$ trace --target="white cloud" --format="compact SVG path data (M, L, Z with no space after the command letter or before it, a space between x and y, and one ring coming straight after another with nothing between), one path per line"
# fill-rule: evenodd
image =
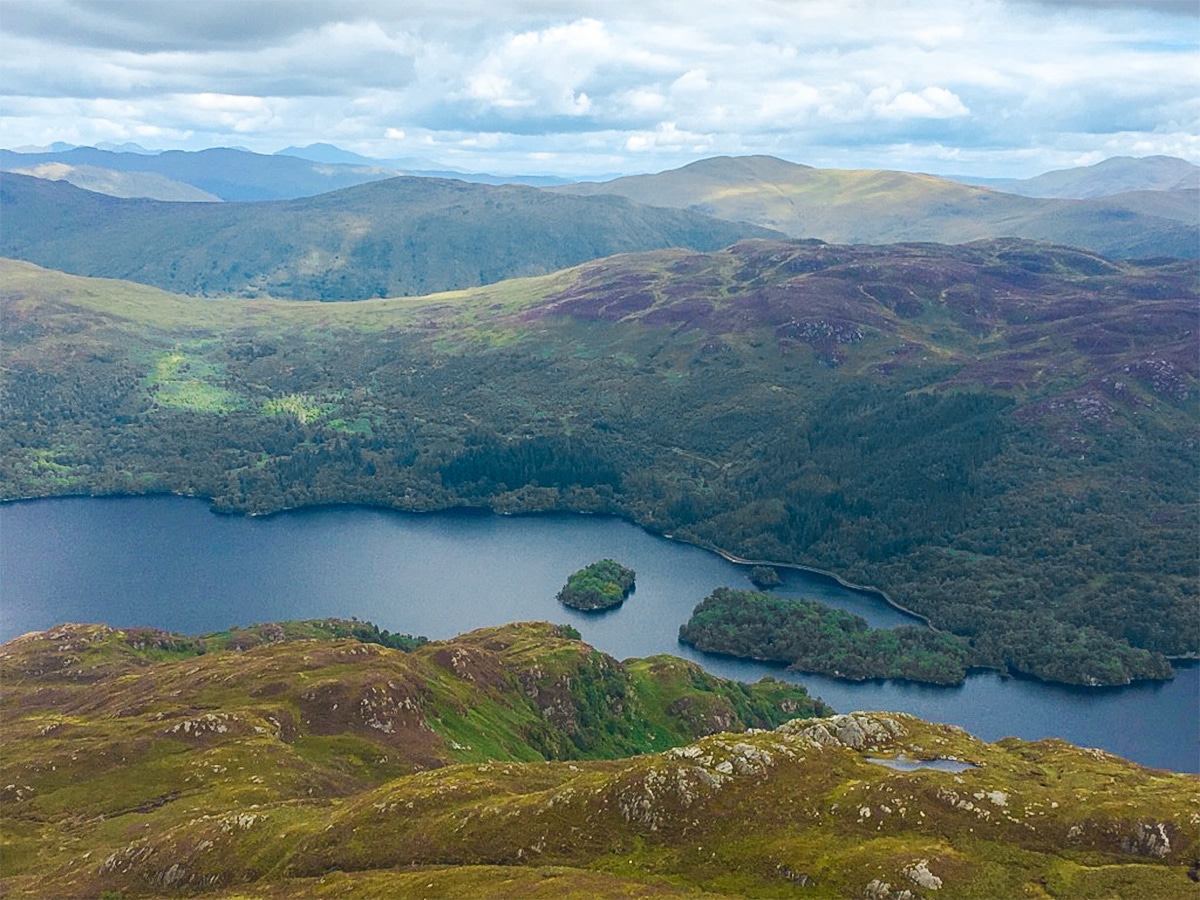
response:
M625 143L625 149L635 153L655 150L688 151L695 153L703 153L712 145L712 137L679 130L674 122L664 122L652 131L638 132L629 136Z
M668 168L705 153L775 153L801 162L924 168L963 166L980 174L1028 174L1101 152L1167 152L1199 161L1200 106L1195 93L1198 17L1178 4L1141 0L1089 5L1067 0L772 0L610 3L571 0L504 0L451 10L442 1L214 0L204 4L163 3L146 0L4 0L4 52L0 59L0 146L152 136L163 146L241 144L265 151L326 139L374 155L437 154L448 163L515 172L525 163L543 170L575 172Z
M897 91L886 88L877 88L868 95L867 101L872 113L884 119L946 119L969 115L969 111L956 94L942 87L930 86L918 92L908 91Z
M539 115L582 116L592 111L592 101L583 88L601 65L618 59L621 55L603 24L593 19L584 19L564 25L512 35L486 57L466 79L466 96L485 105L504 110L519 108L535 109Z

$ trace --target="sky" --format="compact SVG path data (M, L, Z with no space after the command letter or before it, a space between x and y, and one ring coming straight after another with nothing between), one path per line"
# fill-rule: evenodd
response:
M714 155L768 154L818 167L894 169L987 177L1028 177L1048 170L1090 164L1112 156L1173 155L1200 162L1200 0L669 0L387 0L0 0L0 147L133 142L156 150L235 146L266 153L323 141L368 156L477 172L594 176L661 171Z

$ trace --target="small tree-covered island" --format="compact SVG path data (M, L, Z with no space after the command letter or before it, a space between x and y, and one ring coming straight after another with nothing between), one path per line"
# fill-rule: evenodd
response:
M752 568L749 577L750 581L761 590L766 590L778 586L782 583L782 579L775 568L771 566L757 565Z
M557 599L565 605L584 611L595 611L609 609L619 605L633 592L635 585L635 572L611 559L603 559L573 573L557 595Z

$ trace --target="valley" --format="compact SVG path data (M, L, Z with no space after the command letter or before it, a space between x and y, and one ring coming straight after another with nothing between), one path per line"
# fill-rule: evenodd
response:
M725 900L1198 900L1200 893L1200 300L1200 9L1195 0L1029 0L652 4L74 0L4 0L0 24L0 898L40 900L686 898Z
M1196 167L1174 159L1123 160L985 187L900 171L815 169L764 156L709 159L657 174L578 184L410 177L320 146L340 162L243 152L3 154L0 202L0 497L4 526L0 722L0 888L6 896L599 896L996 897L1190 896L1198 879L1194 695L1200 644L1195 538L1200 480Z
M709 254L672 250L616 257L539 278L426 297L337 304L202 300L124 283L76 278L16 262L3 263L4 400L15 416L0 445L4 497L170 492L208 497L219 510L258 513L327 503L360 503L408 510L483 507L502 512L565 510L616 514L655 531L750 558L811 565L881 589L969 647L968 663L1067 683L1102 685L1171 677L1166 658L1198 652L1193 551L1197 449L1185 436L1194 426L1196 264L1184 261L1117 262L1067 248L1009 240L961 245L855 246L749 240Z

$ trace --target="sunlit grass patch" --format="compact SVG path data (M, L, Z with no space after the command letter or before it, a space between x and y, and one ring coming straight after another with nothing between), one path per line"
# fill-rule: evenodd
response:
M150 372L146 380L156 403L162 406L212 413L223 413L231 411L241 405L241 400L236 394L210 380L219 375L215 367L204 359L190 356L177 348L159 354L152 360Z
M188 379L180 381L174 381L160 387L155 394L155 400L161 405L178 408L185 408L200 412L219 413L229 412L239 406L239 397L225 389L197 379Z
M301 424L319 418L327 412L327 405L320 404L313 398L306 394L293 394L285 396L263 400L262 409L263 413L268 416L293 415Z

